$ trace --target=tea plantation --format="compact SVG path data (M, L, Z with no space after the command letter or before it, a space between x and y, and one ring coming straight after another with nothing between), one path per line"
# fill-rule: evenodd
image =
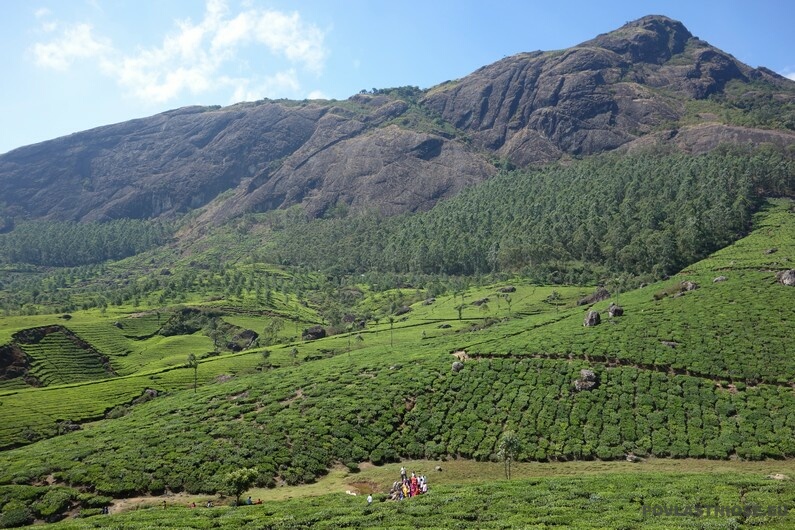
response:
M778 282L775 273L795 267L795 215L790 201L772 201L757 216L753 233L669 279L624 292L619 287L608 300L578 305L595 287L536 286L520 280L470 288L431 299L414 292L411 308L396 307L388 318L367 318L364 327L352 322L335 336L305 341L299 331L324 319L311 305L284 304L264 312L216 301L136 311L124 307L111 311L0 319L0 348L25 354L38 387L11 377L0 384L0 500L0 523L9 526L75 515L93 515L116 498L171 493L212 496L226 491L225 475L239 468L257 468L257 488L314 483L340 463L355 471L363 462L380 465L405 459L502 461L500 441L507 430L519 439L515 460L551 462L658 458L732 460L790 459L795 456L795 411L794 288ZM236 508L145 510L119 515L90 517L59 523L63 528L235 528L250 524L265 528L338 527L511 528L515 527L650 528L760 526L791 529L794 515L703 518L643 515L643 505L788 505L795 513L795 483L754 474L709 475L662 472L538 478L432 488L432 494L400 503L386 501L381 492L369 508L359 496L331 495ZM391 295L364 292L359 307L361 314L386 303ZM269 338L270 345L247 344L235 352L247 328ZM601 312L601 324L586 328L582 322L588 309ZM593 384L583 389L575 386L586 369L593 373ZM57 331L30 338L31 330L58 325ZM623 315L607 316L611 302L622 306Z
M314 528L466 528L505 529L514 528L570 528L593 529L616 528L671 529L680 528L752 528L788 529L795 523L795 514L777 515L715 515L715 507L737 509L742 506L758 510L791 506L795 500L795 487L793 483L733 474L622 474L576 477L547 477L476 485L438 486L430 494L398 502L386 500L383 495L377 495L369 508L363 498L340 494L265 503L261 506L221 507L192 509L180 504L163 509L159 506L118 515L80 519L55 525L59 529L103 528L112 525L126 529L163 528L239 528L248 527L281 529ZM665 515L663 509L693 510L695 506L711 507L708 516L705 508L701 517Z

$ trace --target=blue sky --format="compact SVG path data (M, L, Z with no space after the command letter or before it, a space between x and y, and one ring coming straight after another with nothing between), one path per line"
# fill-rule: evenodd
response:
M4 0L0 28L0 70L3 74L0 84L0 152L98 126L145 116L187 105L226 105L239 101L267 98L346 98L364 89L414 85L424 88L466 75L480 67L518 52L567 48L647 14L662 14L683 22L692 33L753 66L764 66L795 79L795 5L790 0L722 1L572 1L494 0L490 3L461 0L41 0Z

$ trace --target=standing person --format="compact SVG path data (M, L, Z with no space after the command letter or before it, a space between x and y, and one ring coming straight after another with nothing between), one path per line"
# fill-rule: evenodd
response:
M400 472L402 482L403 481L407 479L406 471L405 467L401 467Z
M367 505L370 506L373 500L372 494L368 494L367 499Z

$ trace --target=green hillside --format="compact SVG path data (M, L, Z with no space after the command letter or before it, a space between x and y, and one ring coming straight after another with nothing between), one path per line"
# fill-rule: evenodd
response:
M218 303L139 314L75 313L70 321L51 317L76 333L128 374L100 381L0 392L1 438L5 446L46 438L33 444L0 452L0 478L9 499L24 496L31 509L44 492L23 490L24 485L54 484L114 498L167 491L211 495L224 490L225 474L242 467L257 467L257 486L300 485L316 481L339 463L355 469L364 462L380 465L406 458L500 460L500 438L509 429L520 439L517 460L550 462L662 457L754 460L795 457L795 399L791 353L792 288L776 282L776 272L790 268L795 256L795 214L790 200L770 201L754 219L754 232L673 277L593 304L577 305L594 287L537 286L521 280L471 287L432 299L410 290L376 292L361 288L355 311L374 315L363 329L343 327L341 333L314 341L300 340L289 320L308 313L289 314L290 297L278 298L284 320L272 346L215 353L209 333L220 326ZM544 489L607 492L624 482L594 478L592 482L524 482L500 485L490 494L498 507L514 496L543 496ZM452 500L449 509L422 500L413 506L439 512L428 526L447 526L454 520L493 524L470 509L465 517ZM735 491L760 491L781 503L792 498L791 482L765 482L757 477ZM258 327L277 317L252 313L242 305L235 313L227 306L224 325ZM626 499L614 498L605 505L604 521L639 525L636 511L622 520ZM582 526L584 506L563 502L566 516L549 513L541 523L573 521ZM82 430L54 437L63 421L97 420L108 413L113 419L84 424ZM705 489L706 476L679 481L684 497ZM579 391L574 387L583 369L594 371L595 387ZM379 526L360 511L340 513L341 520ZM195 372L201 387L192 391L194 372L186 365L188 352L201 356ZM586 308L601 311L601 325L583 327ZM24 317L8 318L8 339L24 327ZM612 300L624 308L623 316L608 317L607 309ZM344 512L352 501L330 498L317 503L337 503ZM161 335L167 322L186 334ZM146 515L130 516L131 525L146 525ZM218 512L235 524L242 512ZM483 497L476 487L459 495ZM526 517L520 507L504 516ZM40 327L45 318L33 315L29 321ZM693 282L698 288L684 291L683 281ZM322 517L295 511L293 517ZM681 480L662 474L653 480ZM77 502L88 510L95 501ZM446 499L460 494L442 490ZM414 299L409 310L397 310Z

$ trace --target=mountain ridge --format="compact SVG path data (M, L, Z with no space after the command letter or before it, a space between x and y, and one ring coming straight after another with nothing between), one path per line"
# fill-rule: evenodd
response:
M100 127L0 154L0 191L5 198L4 217L93 221L126 218L174 217L202 207L199 222L219 223L240 214L301 205L309 217L319 217L338 206L355 210L375 209L387 215L424 210L497 173L499 167L537 165L619 149L642 149L663 145L688 150L691 136L698 150L708 150L722 143L772 143L785 150L795 143L795 83L762 68L752 68L693 36L682 23L659 15L644 17L573 47L558 51L521 53L482 67L465 77L424 90L406 87L361 93L343 101L261 101L221 107L184 107L149 117ZM711 112L693 112L694 101Z

